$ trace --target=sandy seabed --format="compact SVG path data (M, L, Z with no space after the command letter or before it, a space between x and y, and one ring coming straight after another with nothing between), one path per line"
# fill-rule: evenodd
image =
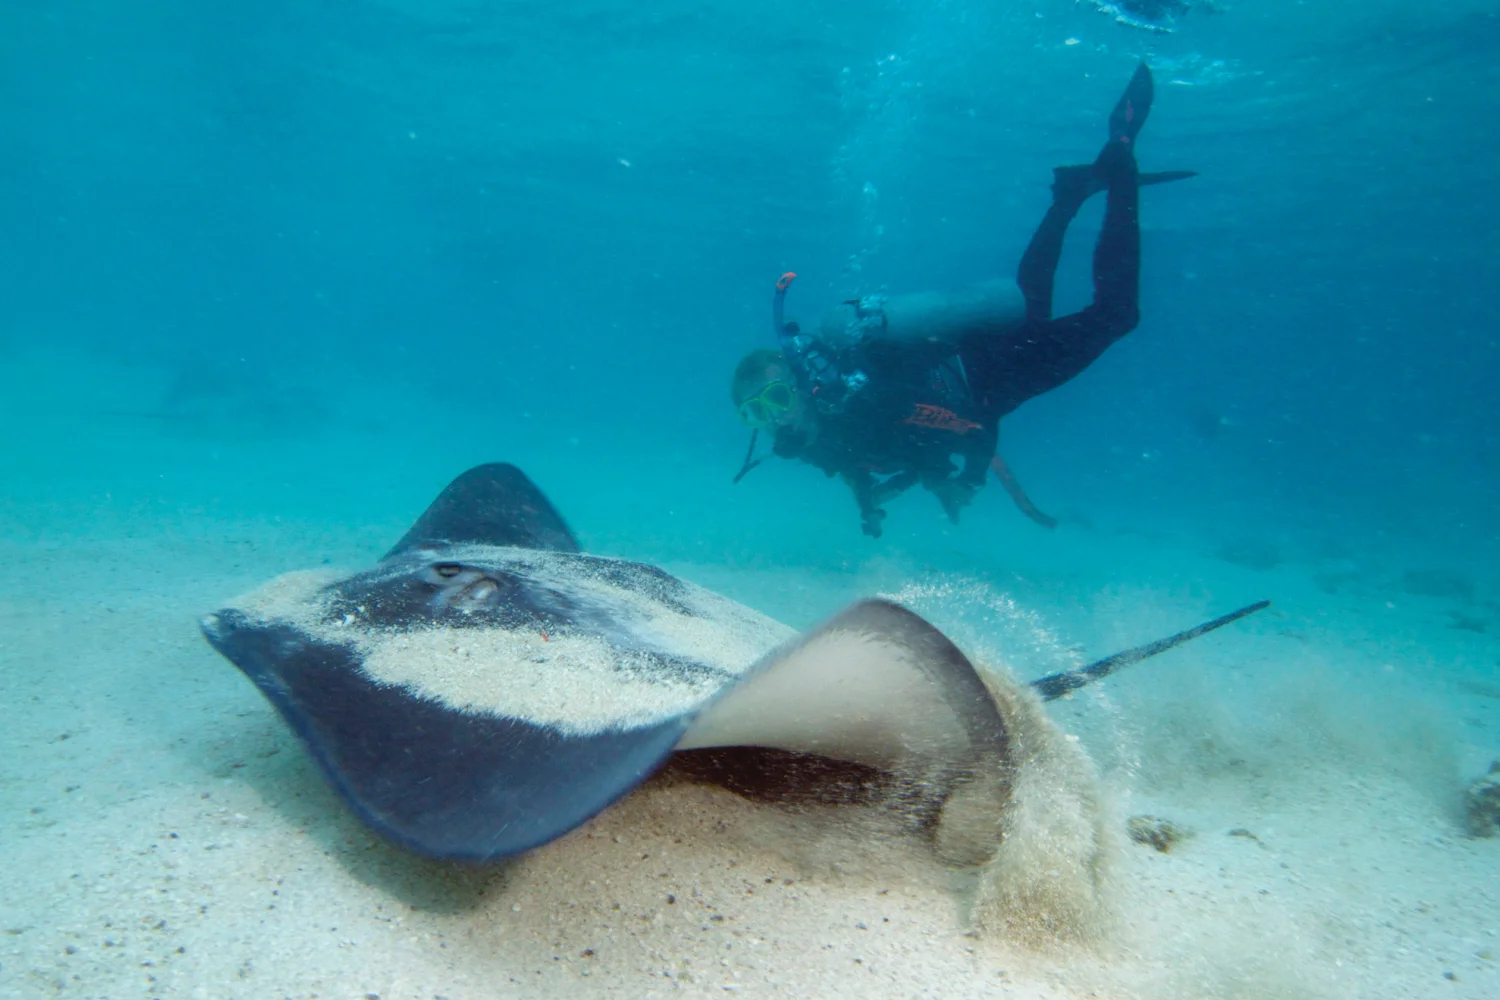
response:
M626 996L1312 998L1500 997L1500 841L1466 836L1461 788L1500 753L1500 694L1491 635L1448 627L1436 599L1389 600L1357 587L1331 595L1290 567L1256 575L1204 558L1199 575L1217 586L1184 593L1109 585L1108 565L1127 563L1143 540L1112 539L1098 574L1075 573L1059 588L933 578L912 588L910 568L875 563L849 576L672 564L671 570L801 626L835 611L853 591L895 593L946 629L973 655L1032 678L1067 661L1148 640L1264 594L1279 599L1275 609L1048 708L1095 762L1112 830L1108 918L1097 933L1039 945L975 930L965 878L941 868L925 847L848 813L755 806L717 788L656 782L569 836L508 865L473 869L424 862L378 841L343 808L265 700L197 636L197 615L276 573L324 561L355 566L379 548L357 531L205 520L49 540L46 532L1 544L0 679L8 711L0 757L0 997L435 998ZM1190 832L1166 854L1128 840L1125 819L1147 812Z

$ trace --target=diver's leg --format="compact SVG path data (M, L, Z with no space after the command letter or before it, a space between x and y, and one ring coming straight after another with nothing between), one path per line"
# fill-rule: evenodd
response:
M1093 255L1093 301L1080 312L1041 324L1029 324L1023 362L1007 373L1008 393L1013 405L1060 386L1082 372L1108 348L1139 323L1140 234L1139 227L1139 189L1133 149L1129 143L1112 140L1095 164L1108 183L1104 222Z
M1107 179L1100 174L1096 164L1054 168L1053 201L1022 256L1017 275L1017 284L1023 295L1026 318L1030 321L1046 321L1051 319L1054 282L1067 228L1085 201L1094 194L1108 189ZM1138 186L1166 183L1196 176L1196 171L1168 171L1153 173L1137 173Z
M884 480L876 483L872 490L871 495L875 505L879 506L884 504L905 492L919 481L921 475L917 472L908 470L895 474Z
M1026 318L1030 321L1045 321L1051 319L1054 281L1068 227L1088 196L1085 186L1077 184L1064 172L1076 169L1064 167L1054 171L1056 179L1053 185L1053 201L1024 251L1018 269L1017 284L1024 297Z
M1106 184L1107 200L1104 222L1093 256L1094 297L1090 305L1078 313L1048 321L1030 319L1018 332L963 359L970 368L975 395L989 420L998 420L1027 400L1055 388L1075 377L1139 322L1138 296L1140 268L1139 175L1134 156L1134 140L1149 110L1151 94L1150 73L1142 65L1110 119L1110 139L1090 170Z
M891 477L883 482L878 480L868 471L861 469L851 469L840 473L840 477L851 488L860 511L863 534L879 539L883 530L882 523L887 516L881 506L915 484L920 476L914 472L904 472Z
M1055 345L1050 361L1052 388L1079 373L1111 344L1137 325L1139 318L1140 235L1139 226L1139 174L1134 153L1134 141L1149 112L1152 98L1152 80L1148 69L1142 63L1110 118L1110 139L1093 165L1093 173L1106 184L1107 198L1104 221L1093 255L1094 301L1081 312L1057 321L1051 337L1070 342Z
M1054 170L1053 201L1023 254L1018 270L1017 283L1024 297L1027 321L1043 322L1051 319L1054 282L1067 228L1087 198L1110 185L1111 177L1107 169L1100 169L1110 147L1118 145L1132 146L1149 113L1154 93L1154 85L1148 68L1142 62L1109 117L1109 143L1104 154L1094 164L1058 167ZM1143 178L1138 180L1150 183L1181 179L1193 173L1180 171Z
M1134 153L1135 140L1149 113L1155 89L1149 69L1142 62L1111 115L1109 140L1093 166L1093 173L1106 184L1107 201L1103 226L1094 252L1093 265L1094 298L1092 304L1077 316L1079 326L1088 328L1080 347L1087 358L1072 374L1079 372L1111 343L1135 327L1139 318L1140 233L1139 228L1139 173Z
M1140 259L1139 198L1138 172L1132 146L1124 142L1111 142L1096 162L1096 169L1105 176L1108 187L1104 221L1093 257L1094 300L1090 307L1107 326L1123 327L1115 336L1121 336L1138 323Z

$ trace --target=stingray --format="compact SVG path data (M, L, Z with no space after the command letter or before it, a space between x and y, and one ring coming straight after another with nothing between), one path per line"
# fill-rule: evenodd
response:
M643 563L583 554L573 534L541 491L514 465L492 464L471 469L451 483L375 567L348 576L319 570L287 574L201 620L206 639L252 681L298 735L333 787L368 826L421 856L486 862L532 849L575 829L660 770L674 754L741 793L769 787L789 777L815 782L900 775L930 811L974 782L1005 778L1012 753L1005 721L983 678L953 642L919 615L886 600L862 600L802 635L742 605ZM1174 636L1032 684L1043 700L1053 698L1265 606L1262 602Z

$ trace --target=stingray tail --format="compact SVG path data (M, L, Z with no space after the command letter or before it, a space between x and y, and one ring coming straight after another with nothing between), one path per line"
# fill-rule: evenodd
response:
M1031 687L1046 701L1050 701L1128 666L1135 664L1166 651L1187 641L1227 625L1269 606L1270 600L1261 600L1195 627L1147 644L1114 654L1082 668L1052 674L1032 682Z

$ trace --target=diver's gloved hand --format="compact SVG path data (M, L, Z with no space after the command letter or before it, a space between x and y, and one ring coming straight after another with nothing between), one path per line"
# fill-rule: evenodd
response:
M887 515L884 510L876 508L861 511L863 533L872 538L880 538L883 532L883 522Z
M959 524L961 510L969 505L980 488L979 486L956 478L948 478L927 484L929 489L937 498L953 524Z

